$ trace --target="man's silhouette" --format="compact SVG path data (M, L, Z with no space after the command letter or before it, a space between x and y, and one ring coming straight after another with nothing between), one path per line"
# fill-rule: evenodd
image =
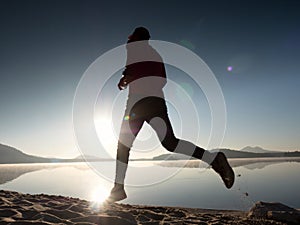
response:
M163 61L158 52L149 45L148 41L150 37L149 31L143 27L137 27L134 31L128 38L127 51L127 58L126 67L118 84L119 89L122 90L129 86L129 93L124 118L121 127L117 150L116 171L115 184L111 191L108 202L113 202L121 200L127 197L124 187L124 181L128 163L130 149L137 135L142 127L144 122L147 122L156 132L163 147L172 152L180 153L194 157L210 163L212 167L221 177L226 187L231 188L234 182L234 173L223 153L211 153L187 141L178 139L174 134L169 118L163 92L163 88L166 83L166 73ZM203 157L204 153L209 157Z

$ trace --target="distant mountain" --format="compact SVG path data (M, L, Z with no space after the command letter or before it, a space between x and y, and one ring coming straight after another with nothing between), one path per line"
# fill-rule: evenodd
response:
M85 160L82 156L71 159L48 158L35 156L23 153L23 152L15 148L6 145L0 144L0 164L25 163L50 163L57 162L55 163L62 162L82 162L87 160L90 161L110 161L113 159L104 159L94 156L86 156ZM255 158L276 157L300 157L300 152L296 151L292 152L276 152L268 150L263 149L259 147L246 147L240 150L222 149L218 150L218 149L211 150L211 152L220 151L224 153L228 158ZM165 154L157 156L152 158L152 160L186 160L190 158L190 157L180 154L171 153L173 154ZM149 160L148 158L143 160ZM136 159L135 161L140 160Z
M75 158L73 159L68 159L68 161L110 161L113 159L107 158L108 159L104 158L101 158L96 156L90 155L80 155Z
M153 156L153 160L186 160L191 158L191 157L181 154L177 154L171 153L173 154L164 154L154 157Z
M253 158L270 157L289 157L287 153L288 152L273 152L269 151L260 153L250 152L238 150L224 149L220 149L218 150L222 152L229 158ZM299 155L300 157L300 154Z
M81 155L75 158L70 159L52 158L48 158L35 156L23 153L23 152L13 147L1 144L0 145L0 164L4 164L23 163L49 163L70 162L85 162L86 160L91 161L109 161L112 159L104 159L94 156L87 156L84 159Z
M4 164L7 163L43 163L52 162L59 159L50 158L46 158L34 156L26 154L21 151L17 149L6 145L0 144L0 163Z
M300 157L300 152L296 151L292 152L275 152L269 151L261 153L248 152L228 149L213 149L215 150L211 150L211 152L215 152L218 151L222 152L229 158L258 158L277 157ZM153 160L185 160L190 158L186 156L181 154L170 153L172 154L165 154L154 157L153 156Z
M245 152L260 153L271 153L273 152L274 153L279 151L267 150L262 148L258 146L254 147L248 146L243 148L239 151Z

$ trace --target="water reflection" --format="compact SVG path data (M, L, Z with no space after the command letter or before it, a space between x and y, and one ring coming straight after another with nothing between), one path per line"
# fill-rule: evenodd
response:
M14 180L25 174L30 173L36 171L48 169L52 169L64 167L71 167L76 168L82 170L86 170L90 169L83 163L82 164L74 163L34 163L32 164L0 164L0 175L1 173L0 180L0 185Z
M25 174L41 170L46 170L65 167L71 167L80 170L89 170L90 168L84 163L35 163L33 164L0 164L0 185L12 181ZM261 169L271 165L289 162L300 162L300 157L294 157L286 158L280 157L282 158L249 158L233 159L229 159L231 166L235 168L239 167L243 167L250 170ZM198 160L183 161L179 160L172 161L151 161L151 163L154 163L159 166L166 167L177 167L196 168L207 167L207 165L202 162ZM142 162L147 163L147 160Z
M298 191L300 187L300 158L276 159L241 159L229 160L234 167L236 175L236 182L231 190L227 190L223 185L221 180L211 169L207 170L196 169L200 165L193 161L189 162L190 168L183 168L174 176L157 184L153 185L138 187L126 186L128 197L123 203L149 205L172 206L204 208L221 209L234 209L247 210L257 201L276 201L281 202L295 208L300 208L300 192ZM41 193L70 196L95 201L95 196L99 201L103 197L105 190L110 190L113 184L99 176L84 163L58 163L56 164L26 164L0 165L0 189L12 190L30 194ZM168 166L178 166L179 161L175 162L143 162L135 162L133 163L145 165L151 163L154 167L152 176L157 176L156 172L163 173L169 169ZM137 173L129 173L128 179L140 179L144 174L144 168L141 168ZM102 162L109 168L113 168L114 162ZM149 179L147 176L142 179Z

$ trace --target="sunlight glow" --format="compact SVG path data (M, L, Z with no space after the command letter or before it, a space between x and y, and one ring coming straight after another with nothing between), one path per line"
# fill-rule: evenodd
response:
M118 140L114 131L112 121L109 119L105 117L99 117L95 119L95 126L98 137L101 143L110 154L111 152L111 155L114 155L114 152L111 150L114 149L116 146L117 140Z
M104 203L104 202L108 197L110 193L109 190L104 188L100 186L101 187L98 187L91 192L91 197L90 197L92 202L94 205L98 205L98 206Z

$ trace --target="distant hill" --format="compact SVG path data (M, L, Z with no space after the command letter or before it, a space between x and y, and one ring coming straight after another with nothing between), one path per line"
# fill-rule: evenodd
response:
M84 155L80 155L78 156L73 159L68 159L68 161L91 161L89 162L96 161L111 161L113 160L108 158L106 159L107 158L102 158L95 156L91 155L87 155L83 156Z
M50 158L46 158L34 156L26 154L21 151L17 149L6 145L0 144L0 162L1 164L10 163L43 163L52 162L56 160L58 159Z
M75 158L70 159L52 158L40 157L27 154L26 154L19 150L13 147L1 144L0 145L0 164L4 164L23 163L49 163L70 162L82 162L86 161L86 159L89 161L108 161L112 159L104 159L94 156L86 156L85 160L81 155Z
M258 146L254 147L248 146L243 148L239 151L245 152L260 153L273 153L278 151L267 150L262 148Z
M229 158L252 158L269 157L291 157L286 153L288 152L275 152L267 151L262 153L248 152L239 150L223 149L218 150L222 152ZM215 149L214 151L216 151ZM300 154L299 155L300 157Z
M173 154L164 154L154 157L153 156L153 160L186 160L190 158L191 158L191 157L183 155L184 154L177 154L171 153Z
M210 152L222 151L228 158L258 158L277 157L300 157L300 152L296 151L292 152L278 152L280 151L274 152L266 150L261 153L249 152L239 150L223 149L215 149ZM165 154L154 157L153 156L153 160L185 160L190 158L186 156L181 154L172 153L170 154Z
M23 153L23 152L15 148L6 145L0 144L0 164L25 163L50 163L57 162L55 163L62 162L81 162L86 161L81 155L75 158L71 159L48 158L35 156ZM218 150L216 149L212 150L212 152L216 151L220 151L224 153L228 158L254 158L277 157L300 157L300 152L296 151L292 152L276 152L268 150L265 150L259 147L246 147L240 150L222 149ZM180 154L170 153L172 154L164 154L151 158L154 160L186 160L190 158L190 157ZM104 159L94 156L86 156L87 161L110 161L113 159ZM136 159L135 161L140 160L144 160L142 159ZM151 159L143 159L146 160L151 160Z

